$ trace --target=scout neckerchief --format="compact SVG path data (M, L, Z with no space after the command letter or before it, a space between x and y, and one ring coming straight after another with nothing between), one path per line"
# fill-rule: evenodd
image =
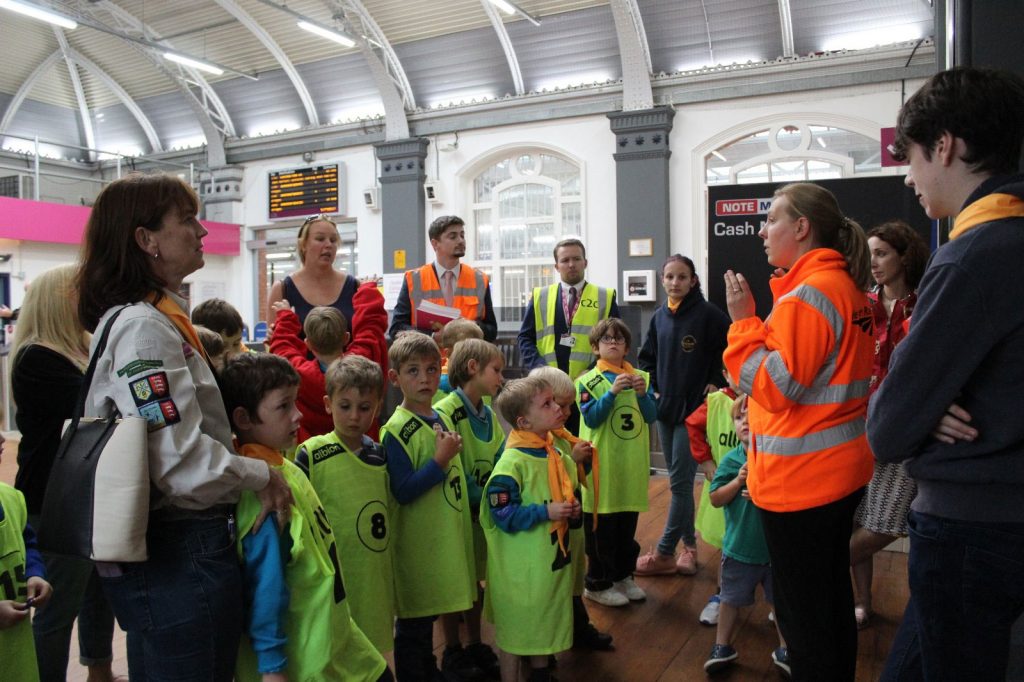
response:
M210 360L204 348L199 339L196 331L188 317L174 301L168 295L158 296L157 292L152 292L145 298L172 322L186 340L204 359L209 366Z
M270 466L278 466L282 465L284 461L284 457L280 451L258 443L249 443L242 445L238 445L236 440L235 449L241 455L250 458L260 460L265 462Z
M548 481L551 498L554 502L575 502L572 484L558 452L554 447L550 433L545 439L535 433L516 429L509 434L506 447L516 449L521 448L544 449L547 454ZM556 532L559 546L564 556L568 554L565 536L568 530L568 520L551 520L551 530Z
M1016 196L1003 193L992 193L972 203L957 216L954 222L954 227L949 236L951 241L955 239L971 228L984 223L1007 218L1024 216L1024 201Z
M610 372L617 375L620 374L636 374L635 370L628 361L623 360L621 367L612 365L603 359L597 359L596 366L601 373Z
M599 481L599 461L597 448L591 442L592 453L591 466L593 485L593 493L594 499L592 515L593 529L597 529L598 519ZM551 431L551 435L566 441L572 446L584 441L563 427L559 429ZM587 487L587 478L584 468L582 464L577 463L578 477L582 486Z

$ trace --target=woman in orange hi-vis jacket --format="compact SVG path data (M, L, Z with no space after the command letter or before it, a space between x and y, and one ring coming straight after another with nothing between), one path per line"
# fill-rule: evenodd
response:
M832 193L811 183L794 183L778 189L761 232L769 262L778 269L772 281L773 311L765 322L755 316L755 300L743 275L729 271L725 275L727 304L732 321L723 362L750 398L749 417L752 438L747 485L751 499L762 510L763 526L772 562L775 610L789 649L793 680L854 680L857 639L849 565L849 540L854 512L873 471L873 458L865 436L865 418L873 354L872 318L867 295L870 263L866 239L860 226L843 216Z

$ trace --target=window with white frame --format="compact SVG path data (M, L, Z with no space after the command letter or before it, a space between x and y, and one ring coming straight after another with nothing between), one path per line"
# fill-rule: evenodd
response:
M490 275L492 283L492 300L496 303L498 321L510 329L521 320L523 306L529 301L532 289L552 283L555 277L552 252L555 243L566 237L580 236L582 223L582 186L580 166L574 162L549 150L525 149L508 153L473 178L473 210L469 232L474 265Z
M778 125L760 130L712 151L705 159L706 185L804 181L846 177L862 174L877 174L881 169L881 162L879 141L856 132L832 126L801 123Z

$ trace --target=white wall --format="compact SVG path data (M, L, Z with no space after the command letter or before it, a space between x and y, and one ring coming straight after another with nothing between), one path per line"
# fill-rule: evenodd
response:
M692 255L702 275L706 275L706 204L703 185L703 158L710 150L748 133L760 123L795 117L854 129L877 138L879 128L893 125L901 102L901 83L890 83L676 106L671 143L671 249ZM457 149L445 151L456 141L451 133L431 138L425 169L429 179L441 181L443 204L427 204L427 222L442 214L469 215L472 199L472 177L500 151L515 147L543 147L574 158L582 166L585 197L583 239L588 245L589 279L605 286L619 285L615 232L615 141L606 116L596 115L459 133ZM224 297L240 310L250 326L256 319L257 284L251 257L243 243L253 238L252 227L268 225L267 171L308 165L297 155L246 164L241 219L244 224L242 257L207 256L205 268L186 279L199 291L204 283L223 283ZM359 243L359 275L385 272L380 235L382 213L364 208L361 190L376 185L377 165L371 145L317 153L315 163L344 163L347 214L356 219ZM0 240L0 253L13 253L11 261L0 264L0 272L23 273L28 280L47 268L77 258L78 247ZM22 298L22 278L12 277L12 305L18 306ZM910 95L921 82L907 82L906 94ZM298 227L299 220L283 224Z

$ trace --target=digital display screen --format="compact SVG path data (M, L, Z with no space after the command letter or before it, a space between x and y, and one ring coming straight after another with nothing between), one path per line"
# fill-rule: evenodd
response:
M328 214L340 214L345 211L341 201L341 170L339 164L327 164L269 172L269 216L270 220L301 217L323 213Z

